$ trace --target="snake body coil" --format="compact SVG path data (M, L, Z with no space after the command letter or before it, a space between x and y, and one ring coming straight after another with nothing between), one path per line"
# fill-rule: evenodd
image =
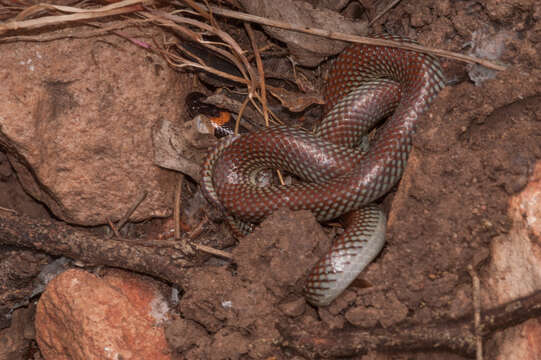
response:
M327 305L342 292L380 251L384 244L385 216L378 206L369 204L390 190L400 179L406 164L418 118L444 86L443 77L438 61L430 55L395 48L367 45L354 45L347 48L335 61L330 71L325 91L326 101L325 116L314 134L280 125L245 135L230 138L220 143L208 156L202 170L202 187L207 198L223 208L242 226L258 222L280 207L288 207L293 210L307 209L313 212L319 221L327 221L353 211L345 231L334 243L331 249L316 265L309 276L305 288L306 298L315 305ZM265 168L281 169L295 174L306 182L291 185L259 187L253 182L254 174ZM389 115L388 119L378 130L367 151L360 148L363 137ZM404 38L385 36L389 39L412 42Z

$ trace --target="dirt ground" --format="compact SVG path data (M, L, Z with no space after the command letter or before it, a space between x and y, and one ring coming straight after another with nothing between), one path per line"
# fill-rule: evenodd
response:
M492 238L509 232L510 220L507 214L509 197L521 191L526 185L535 163L541 159L541 7L533 1L490 1L485 5L471 1L403 1L386 15L374 30L410 35L426 45L457 51L479 50L487 46L502 46L500 61L509 65L508 69L476 86L468 77L471 66L447 60L441 60L449 83L423 117L416 135L406 171L399 185L381 201L388 214L387 243L382 253L362 275L362 281L351 287L329 307L317 309L305 303L300 292L300 280L330 243L329 238L334 230L320 225L306 212L292 213L286 210L273 214L256 232L241 240L233 251L235 265L204 267L190 270L192 282L186 285L178 309L166 331L174 356L179 359L271 359L302 358L297 351L287 346L280 328L294 322L309 329L320 328L348 331L354 329L388 329L434 323L442 319L457 319L472 311L472 287L467 268L473 265L483 276ZM2 278L11 279L2 290L14 297L22 289L30 287L33 279L49 258L43 254L0 247ZM46 209L24 193L4 156L0 153L0 205L37 218L50 216ZM418 352L380 355L370 353L358 359L463 359L463 356L446 352ZM489 340L487 359L494 357L497 349Z

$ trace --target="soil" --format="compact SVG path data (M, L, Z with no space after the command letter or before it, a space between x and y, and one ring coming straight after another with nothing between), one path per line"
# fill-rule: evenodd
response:
M508 203L510 196L519 192L525 187L535 164L541 157L541 19L541 6L533 1L488 1L485 5L469 1L425 1L401 2L381 20L374 30L411 35L425 45L462 52L477 30L488 34L482 41L490 42L495 34L507 31L500 58L509 68L477 86L468 78L469 66L447 60L441 60L449 83L424 116L419 126L405 174L397 188L382 201L388 213L387 243L382 253L362 275L362 284L351 287L329 307L317 309L305 303L301 295L302 278L330 243L329 236L334 230L321 227L308 212L292 213L283 209L269 217L252 235L240 240L233 253L235 265L205 267L190 270L192 281L185 285L177 314L166 331L175 359L197 359L302 358L287 343L278 329L294 320L310 329L322 327L340 330L387 328L431 323L443 319L456 319L472 311L471 279L466 268L473 266L482 274L489 256L491 239L509 231ZM0 159L0 205L38 218L50 215L22 191L5 160ZM27 263L45 264L44 256L30 251L24 258L19 250L0 248L2 262L0 278L8 278L18 271L23 274L17 284L22 287L39 272L39 265L31 272ZM458 354L429 352L380 355L372 352L359 359L463 359ZM7 268L6 257L9 253L11 261ZM494 358L495 354L489 351L486 358ZM484 45L473 44L477 50Z

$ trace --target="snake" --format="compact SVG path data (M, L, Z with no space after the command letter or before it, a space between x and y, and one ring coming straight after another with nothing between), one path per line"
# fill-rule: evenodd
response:
M312 132L282 125L272 126L246 134L228 137L219 142L208 154L202 166L201 189L209 201L224 210L235 233L241 236L253 230L254 226L279 208L286 207L292 210L310 210L321 223L346 215L347 221L344 232L335 239L330 249L311 269L305 281L304 294L306 300L316 306L326 306L339 296L378 255L385 244L386 215L376 201L396 185L405 169L419 119L444 86L444 77L438 60L432 55L394 47L363 44L354 44L349 46L335 59L330 68L323 93L326 101L323 118ZM296 175L301 181L288 185L258 185L256 175L265 169L278 169ZM380 38L407 43L416 43L411 39L394 35L379 35Z

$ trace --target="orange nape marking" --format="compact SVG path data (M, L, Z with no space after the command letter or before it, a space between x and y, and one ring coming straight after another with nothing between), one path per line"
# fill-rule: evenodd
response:
M216 125L221 126L229 122L231 118L231 114L228 112L224 111L220 111L220 112L219 116L215 117L211 117L210 120Z
M328 339L324 338L322 338L314 337L312 340L315 345L327 345L329 343Z

